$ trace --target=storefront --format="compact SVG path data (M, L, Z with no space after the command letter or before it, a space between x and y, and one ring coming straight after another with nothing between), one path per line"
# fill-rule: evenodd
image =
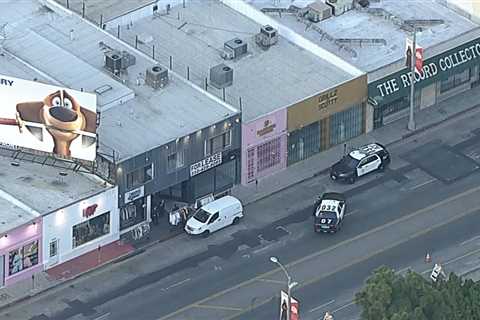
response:
M43 218L43 236L42 247L45 254L44 260L45 270L54 266L91 251L96 250L119 239L119 218L117 202L117 186L101 192L89 198L47 214Z
M287 166L308 158L322 151L360 135L365 132L366 122L367 77L365 75L344 83L335 88L330 89L289 107L287 111Z
M248 123L242 124L242 175L241 180L243 185L253 182L258 178L280 171L286 167L286 160L287 132L286 128L287 110L281 109Z
M415 73L415 106L417 110L432 106L439 102L478 85L480 77L480 37L464 44L424 60L421 73ZM410 104L411 71L404 66L402 70L370 83L368 87L369 103L373 110L373 129L378 128L401 117L407 116Z
M9 286L17 281L31 277L34 274L43 270L42 259L42 250L41 246L42 240L42 220L38 218L21 226L11 230L1 235L0 242L0 287L5 286Z

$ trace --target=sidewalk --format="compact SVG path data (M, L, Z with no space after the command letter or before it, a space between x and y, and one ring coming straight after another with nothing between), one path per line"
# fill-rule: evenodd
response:
M148 248L160 243L174 247L169 251L173 256L173 260L182 258L175 256L181 253L193 254L199 248L193 248L186 242L173 246L174 242L185 236L183 232L179 232L180 236L176 236L173 232L166 237L151 235L150 239L136 245L137 249L124 247L125 250L116 250L117 254L113 254L109 257L102 255L100 264L94 263L98 257L96 251L90 254L85 268L78 268L78 264L74 261L58 267L58 272L44 272L36 275L33 284L31 279L27 279L18 283L11 287L0 289L0 310L51 289L69 286L73 279L79 279L96 270L106 269L107 266L143 252ZM417 130L413 133L405 129L408 119L404 118L387 125L368 134L356 138L348 142L348 147L358 146L368 142L377 141L388 146L439 125L454 117L468 116L468 112L478 107L477 103L480 99L480 87L441 103L434 107L422 111L416 114ZM259 201L272 195L273 198L281 196L280 192L291 186L299 184L323 173L343 154L343 145L339 145L288 168L276 174L259 180L258 187L254 184L250 186L236 186L231 193L241 199L245 205L256 208L255 212L261 212L261 208L266 206ZM251 218L256 221L271 222L279 216L266 214ZM218 238L211 239L198 245L207 247L209 242L217 242L222 237L229 237L225 234ZM243 225L236 228L248 228L248 225ZM155 246L147 252L156 251ZM165 241L168 237L171 241Z
M415 118L417 129L412 132L407 129L408 117L400 119L384 126L369 133L355 138L347 142L347 149L371 142L379 142L387 147L398 142L437 126L448 120L459 117L480 106L480 88L475 88L471 90L444 101L432 107L420 111L415 114ZM300 183L318 175L326 173L331 165L340 159L343 154L343 143L318 154L299 163L293 165L284 170L273 175L258 179L258 187L253 183L247 186L238 185L233 188L232 195L238 197L246 205L260 200L289 187Z

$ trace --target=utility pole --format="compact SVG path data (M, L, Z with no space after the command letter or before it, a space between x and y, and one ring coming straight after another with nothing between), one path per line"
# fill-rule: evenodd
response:
M413 36L411 56L411 80L410 103L410 109L408 125L407 126L408 130L413 131L415 130L414 110L415 102L415 83L416 61L416 27L412 25L413 31Z

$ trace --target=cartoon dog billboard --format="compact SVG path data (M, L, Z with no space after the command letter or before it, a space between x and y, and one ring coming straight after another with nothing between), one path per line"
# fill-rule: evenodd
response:
M0 75L0 144L12 145L52 153L62 157L70 157L93 161L96 155L96 125L97 121L96 104L96 95L40 83Z

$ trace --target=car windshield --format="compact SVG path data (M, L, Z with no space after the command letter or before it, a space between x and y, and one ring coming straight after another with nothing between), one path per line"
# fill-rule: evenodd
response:
M352 169L356 168L359 162L359 160L355 159L349 155L342 157L341 163L347 167Z
M198 209L200 210L197 210L193 217L197 220L202 223L206 223L209 217L210 217L210 213L207 212L202 209Z

